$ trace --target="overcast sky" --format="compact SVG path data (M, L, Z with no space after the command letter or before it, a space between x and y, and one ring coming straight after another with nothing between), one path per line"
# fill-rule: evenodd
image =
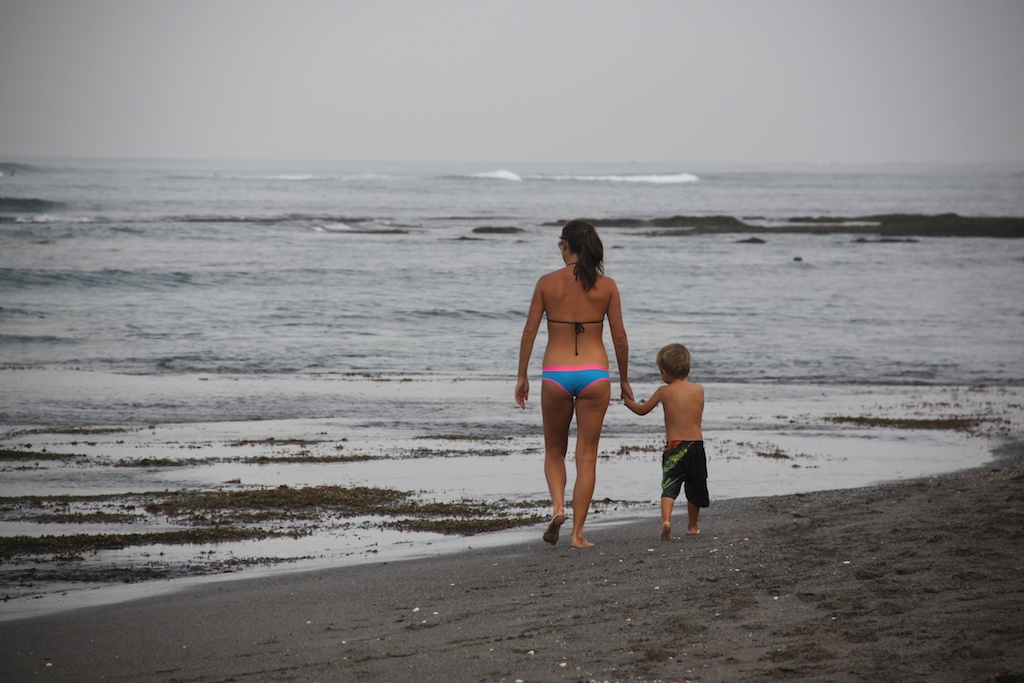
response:
M1024 0L761 0L739 1L465 0L1 0L0 5L0 157L144 157L319 160L751 162L1024 161Z

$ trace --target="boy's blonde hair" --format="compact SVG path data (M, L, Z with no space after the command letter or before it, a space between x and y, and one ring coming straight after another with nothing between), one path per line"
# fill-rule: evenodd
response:
M673 379L687 379L691 368L691 355L688 349L682 344L674 343L665 346L658 352L656 361L659 368L664 371L667 375Z

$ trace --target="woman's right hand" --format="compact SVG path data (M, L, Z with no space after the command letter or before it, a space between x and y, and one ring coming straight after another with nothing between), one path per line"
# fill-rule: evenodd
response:
M626 381L620 383L621 393L621 397L624 401L627 399L631 401L635 400L630 384Z
M515 399L520 408L525 410L529 392L529 381L525 378L519 378L515 390Z

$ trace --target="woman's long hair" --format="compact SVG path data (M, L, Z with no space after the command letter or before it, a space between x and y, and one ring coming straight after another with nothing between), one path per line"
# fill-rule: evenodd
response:
M598 275L604 273L603 258L603 244L594 227L584 220L576 219L568 222L562 227L561 238L567 242L569 251L577 255L576 270L577 279L581 282L584 290L590 290L595 286Z

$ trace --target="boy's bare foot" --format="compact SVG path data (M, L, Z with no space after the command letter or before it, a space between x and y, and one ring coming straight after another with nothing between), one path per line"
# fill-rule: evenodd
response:
M699 529L693 528L695 529L688 529L687 534L690 535L698 535L701 533Z
M663 523L661 532L660 541L664 542L672 540L671 529L671 523Z
M550 544L555 545L559 539L560 529L565 520L564 514L556 514L552 519L543 535L543 540Z

